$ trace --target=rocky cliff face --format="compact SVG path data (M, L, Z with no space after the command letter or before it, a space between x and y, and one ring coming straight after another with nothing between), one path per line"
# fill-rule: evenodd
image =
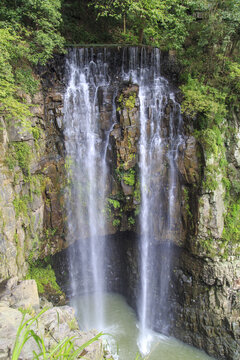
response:
M64 146L61 131L61 121L62 97L59 93L59 84L54 86L57 74L53 71L49 77L50 69L46 69L48 84L44 79L44 74L42 74L43 87L32 97L25 94L18 94L31 106L32 118L23 123L19 121L7 120L1 117L1 139L0 150L1 154L0 171L1 182L0 193L0 225L1 229L0 242L0 280L15 276L23 277L26 273L30 262L54 253L64 246L63 194L65 178L64 159Z
M203 138L195 132L193 119L185 118L184 143L177 165L180 176L178 207L175 220L180 230L180 235L173 244L174 252L173 267L169 281L171 285L168 302L173 316L171 320L171 333L185 341L205 350L218 359L239 359L240 337L239 317L240 286L239 234L237 221L239 208L237 200L240 162L239 125L237 114L233 113L229 121L235 130L229 134L228 128L224 130L227 137L221 149L212 150L213 141L207 132ZM63 58L51 63L47 69L40 69L43 88L33 99L26 98L33 106L32 132L27 131L17 124L8 124L1 118L1 162L0 175L3 183L0 189L0 223L2 230L0 240L0 278L5 279L17 274L21 277L26 274L29 259L33 260L57 252L66 246L65 230L66 216L64 209L64 192L66 181L64 160L63 115L63 95L64 91ZM122 292L132 304L136 303L136 285L138 281L137 256L138 243L136 235L139 231L138 216L141 199L139 177L139 102L137 85L124 83L116 97L117 122L112 129L110 135L111 148L108 152L108 161L110 172L107 185L108 189L108 197L106 208L108 223L106 233L109 237L109 289ZM173 60L164 55L162 61L162 72L177 86L178 70ZM99 92L100 114L100 128L107 129L113 108L111 104L101 104L101 96ZM164 249L156 230L156 255L160 262ZM165 108L165 127L168 132L168 118L171 102L167 101ZM159 164L156 174L164 177L164 164ZM56 259L56 269L60 263L64 266L63 256L61 252ZM119 280L116 285L113 280L116 274ZM155 218L158 224L163 220ZM156 328L160 319L156 319Z

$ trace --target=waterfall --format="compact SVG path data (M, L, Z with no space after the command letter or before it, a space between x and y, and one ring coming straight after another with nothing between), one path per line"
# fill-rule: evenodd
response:
M70 252L72 292L76 294L78 290L80 277L82 291L87 295L83 322L88 327L104 328L104 306L103 293L106 288L105 279L106 272L104 257L106 227L104 215L104 206L108 190L108 177L107 154L110 133L116 120L116 97L123 83L128 82L139 85L140 118L139 163L141 194L139 254L140 282L138 296L138 309L140 334L138 344L142 353L148 353L152 342L148 331L155 327L156 318L160 318L158 327L162 332L167 333L169 320L168 297L172 245L179 232L179 221L177 217L178 195L178 174L176 165L180 146L183 142L182 134L182 122L180 107L168 82L161 74L160 53L158 49L149 50L145 48L122 48L116 60L110 50L104 49L95 51L86 49L71 49L67 57L66 68L67 85L64 99L65 129L65 138L70 188L68 199L68 241L79 240L78 250ZM111 113L103 129L99 123L103 107L110 105ZM156 257L155 247L162 244L162 262L160 272L156 272L156 264L160 261ZM94 305L90 310L88 297L93 293ZM94 319L93 323L88 319Z
M176 166L179 146L183 143L182 130L182 120L179 104L175 101L174 94L170 90L167 80L160 75L160 58L159 49L154 49L151 73L149 75L149 68L142 67L139 81L140 115L140 167L141 189L141 202L140 225L141 230L140 243L140 281L139 304L140 332L138 344L141 352L146 355L151 350L151 330L154 326L157 317L157 311L161 313L159 327L163 333L167 333L169 323L168 294L170 278L171 262L171 250L174 240L178 233L178 221L175 217L178 204L178 176ZM156 273L158 259L155 254L157 241L163 243L161 269L160 274ZM169 106L169 121L167 126L166 123L166 106Z
M108 132L103 136L103 132L99 125L99 109L98 98L100 89L105 89L108 85L107 65L104 59L104 54L100 53L94 61L92 52L87 49L74 49L69 51L66 64L66 72L68 81L64 99L65 137L66 150L70 176L71 188L68 200L68 235L69 241L80 240L77 254L70 253L70 258L73 294L77 294L79 285L76 273L80 271L82 280L81 289L86 295L84 317L82 321L85 328L95 327L101 329L104 325L104 312L103 295L105 286L104 281L104 274L105 270L103 264L105 242L104 240L105 228L104 209L106 186L107 167L106 162L106 151L108 144ZM94 303L91 307L90 294L94 294L93 299ZM105 95L103 90L102 94L104 103Z

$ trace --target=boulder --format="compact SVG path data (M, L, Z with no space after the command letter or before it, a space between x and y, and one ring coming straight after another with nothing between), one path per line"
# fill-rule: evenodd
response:
M9 280L3 293L0 297L0 301L7 301L12 308L16 309L20 308L27 309L35 309L35 310L39 309L40 304L39 299L37 288L37 284L36 284L35 280L25 280L17 284L16 282L16 278Z

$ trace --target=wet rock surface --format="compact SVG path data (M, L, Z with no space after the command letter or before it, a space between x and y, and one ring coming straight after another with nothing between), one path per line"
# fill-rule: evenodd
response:
M237 360L240 355L240 310L239 306L240 294L238 285L238 281L240 273L240 264L237 258L222 262L202 258L198 258L185 251L181 251L174 259L175 266L172 278L174 291L172 309L175 319L173 330L173 334L182 340L197 347L202 348L210 354L218 359L232 359Z

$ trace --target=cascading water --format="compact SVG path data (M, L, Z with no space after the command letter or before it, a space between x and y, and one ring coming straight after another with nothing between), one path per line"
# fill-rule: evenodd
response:
M147 353L150 349L149 330L155 326L157 311L161 314L158 328L167 333L168 321L168 307L167 302L171 260L171 244L179 231L176 218L176 211L178 192L178 177L176 167L179 146L182 141L181 133L182 122L179 107L170 88L167 80L160 75L160 53L158 49L136 48L123 48L121 60L109 76L108 61L113 61L106 50L98 50L95 54L87 49L74 49L69 52L66 68L68 83L65 95L65 127L66 151L69 164L72 185L68 203L69 240L80 240L78 253L70 253L70 257L73 293L77 293L79 285L76 274L80 272L81 289L87 296L82 320L87 328L92 327L104 328L104 304L103 295L105 284L104 236L105 232L104 205L107 192L106 186L108 174L106 157L110 131L117 120L115 104L116 97L124 81L139 85L140 117L139 165L141 186L140 237L140 283L138 311L140 323L139 347L142 353ZM108 122L103 130L99 125L100 110L103 103L111 104L112 113ZM155 271L156 260L155 246L159 243L163 244L164 254L160 274ZM89 306L90 294L94 294L93 305ZM107 92L114 82L114 91Z
M76 273L80 271L82 280L81 289L86 295L84 317L82 321L85 328L95 327L101 329L104 325L104 312L103 295L105 286L104 281L104 270L103 261L105 244L104 239L105 228L104 209L107 171L106 160L106 151L108 143L108 133L103 134L99 126L99 112L98 101L99 89L108 87L107 66L101 53L94 63L93 54L86 49L73 49L68 53L66 67L68 82L64 100L65 128L65 143L70 176L72 185L68 203L68 220L69 232L68 236L70 241L80 240L77 254L71 253L70 258L73 294L77 292L79 286ZM94 305L90 307L90 297L92 293ZM103 90L103 100L105 94Z
M139 148L140 156L141 200L140 226L141 230L140 245L140 281L139 304L138 310L140 322L140 333L138 343L141 352L145 354L149 352L151 347L151 330L154 326L157 316L157 311L161 311L161 321L158 327L162 332L167 333L169 311L167 301L171 262L171 245L178 233L176 214L176 208L178 204L178 177L176 166L179 145L183 143L182 132L182 121L179 104L175 101L174 94L170 90L167 80L160 76L160 53L158 49L153 50L150 65L147 60L146 51L142 48L140 64L136 62L140 57L134 48L135 53L131 57L131 66L135 69L131 73L134 82L138 83L139 87L140 111L140 131L141 131ZM164 254L160 274L156 273L156 257L155 252L156 240L165 243L163 248ZM167 105L169 114L168 124L165 123Z

